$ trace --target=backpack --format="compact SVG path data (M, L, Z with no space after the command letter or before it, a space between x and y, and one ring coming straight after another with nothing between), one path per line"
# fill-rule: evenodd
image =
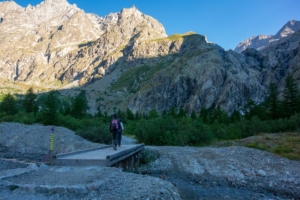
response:
M111 130L113 130L114 131L119 129L118 120L117 119L113 119L111 123Z

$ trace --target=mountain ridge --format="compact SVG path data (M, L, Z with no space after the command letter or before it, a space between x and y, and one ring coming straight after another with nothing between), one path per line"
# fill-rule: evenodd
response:
M61 6L61 15L45 16L46 21L25 27L13 23L14 19L9 24L10 16L16 18L24 16L23 12L3 14L3 20L0 27L0 42L5 45L0 46L0 78L7 79L16 83L24 83L46 88L48 90L59 89L62 94L68 96L77 94L79 90L86 90L91 114L100 109L111 114L117 108L124 110L129 108L134 112L146 112L154 108L159 112L173 108L183 107L187 112L199 112L202 107L208 108L219 106L228 113L241 108L250 100L261 102L267 94L267 87L271 81L277 83L279 88L283 87L281 83L287 73L292 70L298 72L300 67L293 61L297 58L299 45L296 41L289 48L285 48L283 44L270 46L261 51L247 50L242 54L232 51L226 51L217 44L209 43L205 36L193 33L167 35L162 24L153 18L142 13L135 7L122 9L119 13L112 13L104 17L100 17L94 14L88 14L74 6L69 5ZM284 39L298 41L297 32ZM45 6L57 1L47 1L36 6ZM29 12L31 17L35 19L36 14ZM7 25L14 28L6 30ZM299 78L299 74L295 73L294 77Z
M257 50L261 50L265 48L270 45L274 44L275 43L279 40L292 34L300 30L300 21L294 20L290 20L274 35L263 35L253 36L239 43L234 50L235 51L240 53L247 48L253 48Z

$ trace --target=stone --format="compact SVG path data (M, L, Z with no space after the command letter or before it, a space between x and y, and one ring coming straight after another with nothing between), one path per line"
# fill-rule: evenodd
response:
M260 176L266 176L266 172L260 169L260 170L257 171L257 174Z

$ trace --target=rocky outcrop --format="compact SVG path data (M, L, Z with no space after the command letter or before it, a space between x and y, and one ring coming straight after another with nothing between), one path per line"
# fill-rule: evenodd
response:
M0 4L0 9L5 10L1 17L0 37L1 47L0 49L1 77L21 82L40 85L58 87L54 84L58 82L67 83L80 80L83 83L87 82L92 79L94 75L103 76L104 70L110 66L114 60L120 57L122 48L128 44L133 37L139 37L140 40L162 37L166 36L163 26L152 18L141 13L134 7L127 9L123 9L120 13L110 14L103 18L90 14L85 13L74 5L69 5L66 0L47 0L34 7L30 6L23 8L17 5L13 2L4 2ZM117 51L118 55L109 55ZM104 63L107 62L103 67L100 63ZM143 30L144 34L139 33Z
M298 81L300 67L298 63L299 51L299 39L300 30L286 38L278 41L277 45L270 46L262 51L258 51L253 49L247 49L241 54L231 51L227 51L216 45L208 43L201 36L197 35L190 36L172 43L164 43L158 48L164 50L173 49L170 47L179 46L178 51L171 57L166 58L163 62L169 63L150 80L130 101L129 106L134 111L150 110L154 108L159 111L168 110L174 107L178 107L183 106L189 113L193 110L198 111L203 107L207 108L218 105L223 109L230 113L235 109L239 109L239 105L243 106L245 102L252 100L259 102L263 101L267 93L267 89L270 82L278 83L279 89L282 92L284 85L284 77L288 71L293 71L294 78ZM140 45L133 54L138 55L141 50L142 45Z
M254 36L242 42L240 42L234 50L235 51L240 53L241 52L248 48L253 48L257 50L261 50L275 43L281 39L286 37L300 30L300 21L294 20L292 20L288 22L274 35L264 35Z

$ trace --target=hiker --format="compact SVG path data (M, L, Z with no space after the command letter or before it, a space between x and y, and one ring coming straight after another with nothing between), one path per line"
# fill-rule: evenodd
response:
M120 147L121 147L122 135L124 130L124 126L121 119L119 119L121 127L121 131L119 136L118 145Z
M121 132L121 124L118 118L117 119L117 114L115 114L114 113L113 118L110 123L110 132L112 133L113 137L113 146L114 150L117 150L117 146Z

